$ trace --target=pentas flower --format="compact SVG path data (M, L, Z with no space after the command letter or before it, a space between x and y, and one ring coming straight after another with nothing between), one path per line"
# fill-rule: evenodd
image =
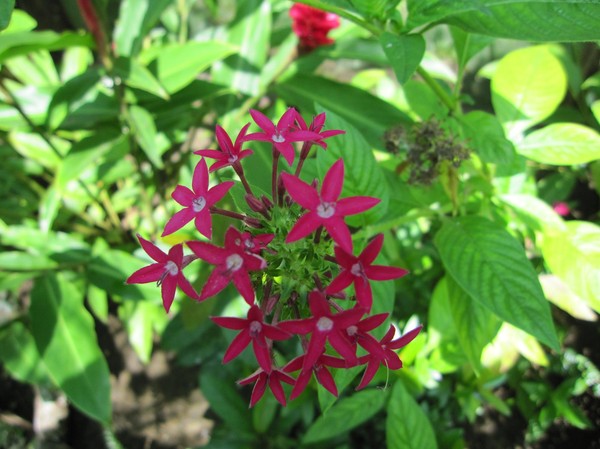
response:
M234 184L234 181L225 181L209 189L209 178L207 166L205 160L202 158L195 168L192 180L192 190L184 186L178 185L172 194L172 198L185 208L178 212L168 221L162 234L163 237L177 231L193 219L195 219L195 225L197 230L208 239L212 239L212 221L210 211L211 207L223 198L223 197Z
M327 12L302 4L295 3L290 9L289 14L293 21L292 28L295 34L299 37L301 47L306 50L312 50L320 46L332 44L334 41L326 36L330 30L339 27L340 23L338 16L332 13Z
M215 133L220 150L205 149L194 151L195 154L217 160L211 166L209 170L211 173L221 168L239 164L240 160L253 154L253 151L248 149L242 151L242 145L250 124L249 122L242 129L236 138L235 143L232 143L231 139L224 129L217 124Z
M337 397L338 391L333 377L327 367L342 368L346 368L346 360L325 354L321 354L314 364L307 369L303 369L305 357L307 356L303 355L297 357L284 366L283 371L289 373L302 370L296 380L290 396L290 400L294 399L304 391L310 380L313 373L314 373L318 382L332 394Z
M294 163L295 153L293 142L315 140L320 139L319 134L311 131L299 130L295 130L292 125L296 119L297 111L293 108L289 108L283 115L276 125L263 114L256 110L250 110L250 114L256 123L263 131L262 133L253 133L246 136L243 141L262 141L271 143L278 152L283 155L290 166Z
M290 338L292 335L272 325L265 323L263 314L258 306L254 305L248 310L247 319L231 317L211 317L211 320L220 326L229 329L238 330L242 331L233 339L223 358L223 363L227 363L236 357L252 342L254 353L259 364L265 371L270 371L272 364L270 353L270 344L266 339L275 340L284 340Z
M298 125L300 130L309 131L319 134L319 139L309 140L305 143L312 144L316 144L320 146L325 149L327 148L327 143L322 140L336 135L345 134L345 131L341 130L328 130L322 131L325 123L326 115L325 113L321 113L315 116L312 121L308 127L301 114L297 113L296 117L296 121Z
M343 217L360 213L372 208L380 202L378 198L363 196L358 196L338 199L342 191L344 176L344 165L343 160L339 159L332 166L324 177L322 188L320 193L313 187L295 176L285 173L281 175L286 189L293 200L309 211L300 217L287 236L285 242L291 243L305 237L322 225L326 228L333 240L348 253L352 253L352 240L350 232Z
M245 232L241 234L240 244L239 244L246 252L254 254L259 254L262 250L267 248L268 244L274 239L275 235L273 234L267 234L253 235L249 232Z
M342 269L338 276L329 285L326 290L326 294L334 294L344 289L354 282L354 284L357 302L368 311L370 311L373 299L372 292L369 280L375 280L380 281L396 279L401 277L409 273L405 269L387 266L377 265L372 265L381 250L384 238L383 234L379 234L368 244L360 255L356 257L349 253L339 246L334 247L336 259Z
M301 335L311 334L303 365L303 370L312 368L324 350L327 340L336 351L343 357L348 365L353 366L357 361L355 350L345 335L347 328L357 323L364 314L364 308L355 308L339 312L335 314L331 313L329 304L322 292L314 291L309 294L309 306L312 314L309 318L279 322L279 327L286 331Z
M187 245L197 257L216 266L206 282L200 294L199 300L204 300L223 290L231 281L249 305L254 305L255 294L248 272L266 268L266 261L258 255L247 253L240 244L242 237L240 232L235 227L229 227L225 236L225 247L221 248L205 242L194 241L188 242Z
M393 340L395 333L395 328L392 326L380 341L381 351L372 352L359 358L359 364L368 364L360 383L356 389L359 390L367 386L375 375L380 365L382 364L393 370L402 368L402 362L397 353L393 351L400 349L412 341L418 335L422 328L422 325L408 332L400 338Z
M380 344L369 332L379 327L385 321L389 314L387 313L380 313L363 319L357 323L350 326L346 329L346 335L349 341L356 347L357 344L361 346L370 353L375 353L384 356L383 351Z
M268 385L272 392L279 403L285 406L286 404L285 394L281 382L284 382L290 385L294 384L294 379L279 369L270 369L265 371L262 367L249 376L237 382L239 383L237 384L244 385L255 383L251 396L250 407L252 407L261 399L265 392Z
M168 314L178 286L190 297L194 299L199 299L198 295L187 279L184 276L182 270L188 259L184 263L183 248L181 244L176 245L170 249L168 254L165 253L156 246L138 235L138 239L145 252L157 262L142 268L133 273L126 281L127 284L141 284L153 282L158 282L161 286L161 291L163 306Z

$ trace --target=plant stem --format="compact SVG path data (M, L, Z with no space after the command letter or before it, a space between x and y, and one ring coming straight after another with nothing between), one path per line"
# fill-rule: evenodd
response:
M422 77L425 82L448 108L451 112L455 110L455 103L453 99L446 93L432 76L420 65L417 69L417 73Z

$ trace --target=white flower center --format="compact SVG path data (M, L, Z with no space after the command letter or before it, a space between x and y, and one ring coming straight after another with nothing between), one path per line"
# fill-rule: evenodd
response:
M179 269L175 262L171 261L168 261L165 265L164 270L165 268L165 273L170 274L168 275L174 276L178 274L179 273Z
M238 159L239 158L235 155L233 155L228 158L228 162L231 164L235 163Z
M350 336L354 336L358 331L358 330L357 326L353 325L347 328L347 334Z
M358 263L353 264L350 271L351 271L351 274L355 276L361 276L363 275L363 271L362 266L359 261Z
M234 272L239 270L242 266L243 264L243 260L241 256L237 254L232 254L226 258L226 266L227 270L230 270Z
M250 335L251 337L255 337L259 335L262 329L262 324L258 321L255 320L250 323L249 328Z
M206 199L201 196L196 198L192 201L192 205L193 211L197 213L201 211L205 208L206 204Z
M330 318L326 317L321 317L317 322L316 326L318 330L322 332L326 332L330 331L333 327L333 322Z
M255 248L255 243L249 238L244 240L244 246L248 249L250 250Z
M282 135L278 132L276 132L276 133L272 135L272 138L273 142L277 143L281 143L285 142L285 139L283 135Z
M317 214L320 218L324 218L326 219L332 217L335 213L335 202L330 203L326 202L322 202L316 207Z

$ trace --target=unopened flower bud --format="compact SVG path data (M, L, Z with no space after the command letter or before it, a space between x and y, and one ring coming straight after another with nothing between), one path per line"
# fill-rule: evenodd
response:
M246 202L253 211L261 213L264 212L266 208L264 204L258 199L253 195L249 194L246 194L245 197Z

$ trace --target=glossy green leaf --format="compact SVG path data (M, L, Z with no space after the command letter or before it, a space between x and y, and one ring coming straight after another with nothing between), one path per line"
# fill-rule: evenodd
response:
M4 29L8 26L14 6L14 0L0 0L0 30Z
M400 1L401 0L350 0L351 3L358 12L367 17L383 18L387 12L395 8Z
M44 50L53 51L75 46L92 46L92 42L90 36L72 32L57 33L52 31L44 31L38 32L29 31L6 34L0 34L0 63L12 57L27 54L33 51L40 50Z
M145 154L155 167L162 168L163 164L161 157L162 153L157 138L157 132L153 117L151 115L147 110L137 105L132 105L129 110L133 133L136 140Z
M222 28L217 35L218 38L238 47L238 53L215 65L212 72L214 79L231 87L236 91L249 95L258 95L260 91L261 77L261 72L267 60L269 49L272 21L271 3L266 0L247 0L237 3L236 16L227 28Z
M492 102L498 118L507 130L508 136L512 141L519 140L523 131L551 115L561 103L566 93L567 87L567 79L565 71L561 63L548 46L534 46L516 50L508 54L501 59L493 76L491 85L492 91Z
M116 131L106 130L104 132L92 135L77 142L72 146L69 152L62 162L58 170L56 178L56 186L60 191L64 191L71 180L77 179L83 175L86 171L92 168L110 151L119 151L119 148L128 148L128 142L127 137Z
M12 11L12 15L10 15L10 21L7 27L3 30L3 34L22 32L31 31L37 27L37 21L23 10L18 9ZM4 4L8 6L9 2L12 2L12 0L3 0Z
M172 0L125 0L120 3L119 16L114 31L114 40L116 47L116 53L120 56L130 56L138 53L146 35L158 20L162 12Z
M503 228L497 224L481 217L467 216L446 221L435 237L434 241L446 269L462 288L477 302L490 310L500 318L529 333L553 349L558 350L559 346L551 316L549 304L544 296L535 271L526 257L523 247Z
M449 305L458 340L465 354L476 371L481 370L481 355L484 347L493 340L499 329L501 324L500 320L488 309L474 301L452 278L447 277L444 283L447 290Z
M13 132L9 134L8 139L17 152L26 158L30 158L43 166L53 170L57 168L60 163L61 158L43 138L37 134L21 132ZM69 147L68 143L60 139L52 139L54 146L62 152L66 153Z
M428 23L440 21L458 26L468 31L498 37L531 41L549 42L564 41L587 41L600 39L600 32L597 25L600 21L600 5L586 0L556 0L552 1L522 0L507 1L501 0L460 0L451 2L444 0L408 0L409 17L407 27L412 28Z
M418 34L412 35L396 35L385 31L380 37L380 43L396 75L398 82L402 84L409 80L412 75L419 65L425 53L425 41L422 35Z
M88 415L107 426L111 420L110 383L108 366L96 340L93 319L84 307L82 294L74 284L61 275L49 274L36 279L31 295L30 315L32 332L38 349L50 376L75 406Z
M600 124L600 100L595 100L590 107L595 118L598 123Z
M383 408L387 397L386 392L378 389L368 389L370 390L361 391L339 401L333 406L323 415L318 418L308 429L302 440L302 444L309 444L329 439L341 434L349 431L368 420Z
M566 231L562 232L551 231L544 235L542 246L542 253L550 271L558 277L579 297L598 313L600 313L600 227L590 222L576 221L568 221L566 225Z
M338 395L341 395L343 391L347 388L358 375L364 371L363 365L350 368L344 369L332 369L334 380L338 390ZM325 414L337 401L339 398L333 395L317 382L317 389L319 404L322 413Z
M31 52L24 56L15 57L5 61L4 65L11 73L15 78L25 85L33 85L42 87L51 86L57 86L60 82L59 77L53 60L49 52L45 50L40 50L35 52Z
M47 379L46 371L37 349L33 338L30 332L21 321L15 321L10 324L0 329L0 358L4 368L11 376L20 381L35 384L39 384Z
M517 151L524 156L537 162L553 165L574 165L587 163L600 158L600 134L591 128L575 123L554 123L535 131L527 135L524 140L517 145Z
M353 125L374 148L382 147L383 143L382 137L386 130L394 126L411 123L410 119L397 108L361 89L345 84L312 75L298 74L282 83L275 85L275 89L287 103L297 105L305 114L315 109L315 103L334 113ZM328 129L333 129L327 123Z
M93 55L91 50L86 47L70 47L65 50L62 55L62 60L60 66L60 79L65 82L84 73L93 63Z
M0 269L11 271L39 271L56 269L58 266L57 262L48 257L44 257L39 255L20 251L2 251L0 254Z
M386 431L386 440L388 449L437 449L437 444L434 432L431 424L428 418L419 405L408 392L401 382L397 381L394 386L387 408Z
M61 204L61 190L53 184L47 189L46 189L41 199L39 206L39 215L38 220L40 228L42 231L46 232L50 230L55 220L58 215Z
M119 316L124 323L127 331L129 341L141 361L146 364L150 361L153 345L153 323L157 314L165 312L158 305L145 301L125 301L119 308Z
M349 223L366 225L375 221L385 214L389 200L389 187L381 169L377 163L369 145L358 130L335 113L326 111L326 123L327 129L334 129L345 130L346 133L327 139L328 147L326 151L317 151L317 171L321 180L329 169L341 157L344 161L344 187L341 197L358 196L369 196L378 198L382 201L373 208L363 213L349 218Z
M168 99L169 95L165 89L152 73L146 67L142 65L135 59L125 58L121 57L115 63L114 70L116 74L121 77L127 86L145 91L164 99Z
M236 47L222 42L212 41L198 42L192 41L184 44L171 44L161 48L155 59L148 66L150 70L156 77L169 94L176 92L188 85L203 71L217 61L222 59L230 55L236 51Z
M460 67L464 68L469 61L478 53L493 42L493 38L486 36L466 32L460 28L451 26L450 29L456 53L457 61Z
M550 205L535 196L527 194L507 194L500 197L501 201L505 203L514 210L521 220L530 228L537 231L562 230L566 229L564 220L554 211Z
M597 321L597 314L590 308L588 304L571 290L561 279L554 275L548 274L544 274L539 277L544 293L549 301L572 316L580 320L591 321Z

